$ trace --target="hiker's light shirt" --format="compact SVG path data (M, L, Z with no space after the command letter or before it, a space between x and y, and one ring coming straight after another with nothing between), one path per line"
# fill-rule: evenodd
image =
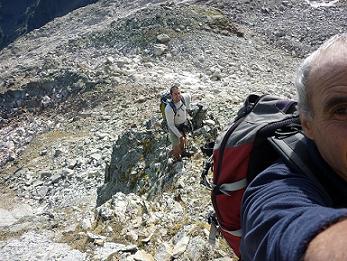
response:
M187 119L187 109L191 109L191 98L190 94L186 93L181 95L185 101L185 105L181 100L179 102L175 103L176 109L176 116L174 112L174 111L170 105L168 104L165 109L165 114L168 127L179 139L182 135L176 126L178 126L181 124L185 123Z

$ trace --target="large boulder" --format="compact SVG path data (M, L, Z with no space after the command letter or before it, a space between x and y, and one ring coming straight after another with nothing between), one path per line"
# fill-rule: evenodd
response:
M168 167L169 162L168 157L170 143L165 132L161 128L155 129L150 129L134 130L132 129L128 130L120 136L114 145L110 163L106 170L105 177L105 183L98 191L98 198L97 206L111 198L116 192L143 194L147 192L163 177L168 185L170 177L172 177L174 169Z
M179 162L173 163L169 157L170 147L171 145L167 135L167 131L163 129L158 117L154 117L149 120L139 129L130 129L126 131L121 135L113 146L110 164L106 167L105 174L105 184L98 189L98 194L97 205L101 205L112 197L116 192L121 192L126 194L133 193L140 195L146 195L149 199L171 188L176 178L183 171L183 163ZM203 106L193 106L192 115L192 124L194 128L190 138L190 146L195 153L201 142L215 139L219 128L219 123L212 120L213 116L207 113L207 108Z

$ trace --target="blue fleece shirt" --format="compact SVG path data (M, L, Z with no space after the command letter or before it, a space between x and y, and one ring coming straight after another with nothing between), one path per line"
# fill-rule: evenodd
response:
M347 200L347 184L333 172L321 158L312 141L307 141L311 149L311 158L317 165L317 174L319 180L294 171L281 161L277 162L258 175L249 185L244 195L241 213L243 235L240 248L243 261L251 260L268 261L274 260L278 261L283 260L291 261L300 260L304 254L309 242L323 229L336 222L343 217L347 217L347 209L339 206L346 206Z

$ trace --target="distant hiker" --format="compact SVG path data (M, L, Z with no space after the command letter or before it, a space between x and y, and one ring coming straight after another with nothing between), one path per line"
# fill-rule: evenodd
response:
M347 226L347 58L347 33L331 37L318 49L306 58L298 70L296 84L300 117L305 136L306 151L304 155L308 158L306 162L311 169L312 175L307 175L296 170L281 159L257 175L248 186L243 196L243 201L241 213L242 225L241 254L242 260L277 260L304 260L331 260L338 261L347 260L347 240L346 236Z
M168 133L172 146L171 156L172 156L174 160L180 160L182 156L189 156L189 153L185 150L187 146L188 139L187 134L190 128L188 120L188 115L187 110L190 110L191 96L189 93L182 94L179 86L175 85L170 88L171 101L166 105L165 110L165 115L168 128Z

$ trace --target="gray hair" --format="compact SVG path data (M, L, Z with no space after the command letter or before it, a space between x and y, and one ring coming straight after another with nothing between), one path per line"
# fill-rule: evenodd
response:
M321 55L322 51L330 48L339 42L343 42L347 43L347 33L342 33L344 34L339 34L335 35L326 41L315 51L310 54L301 64L298 69L296 74L295 85L297 92L298 104L298 108L300 113L306 116L312 117L313 115L310 98L310 88L308 85L309 77L312 67L314 61Z

